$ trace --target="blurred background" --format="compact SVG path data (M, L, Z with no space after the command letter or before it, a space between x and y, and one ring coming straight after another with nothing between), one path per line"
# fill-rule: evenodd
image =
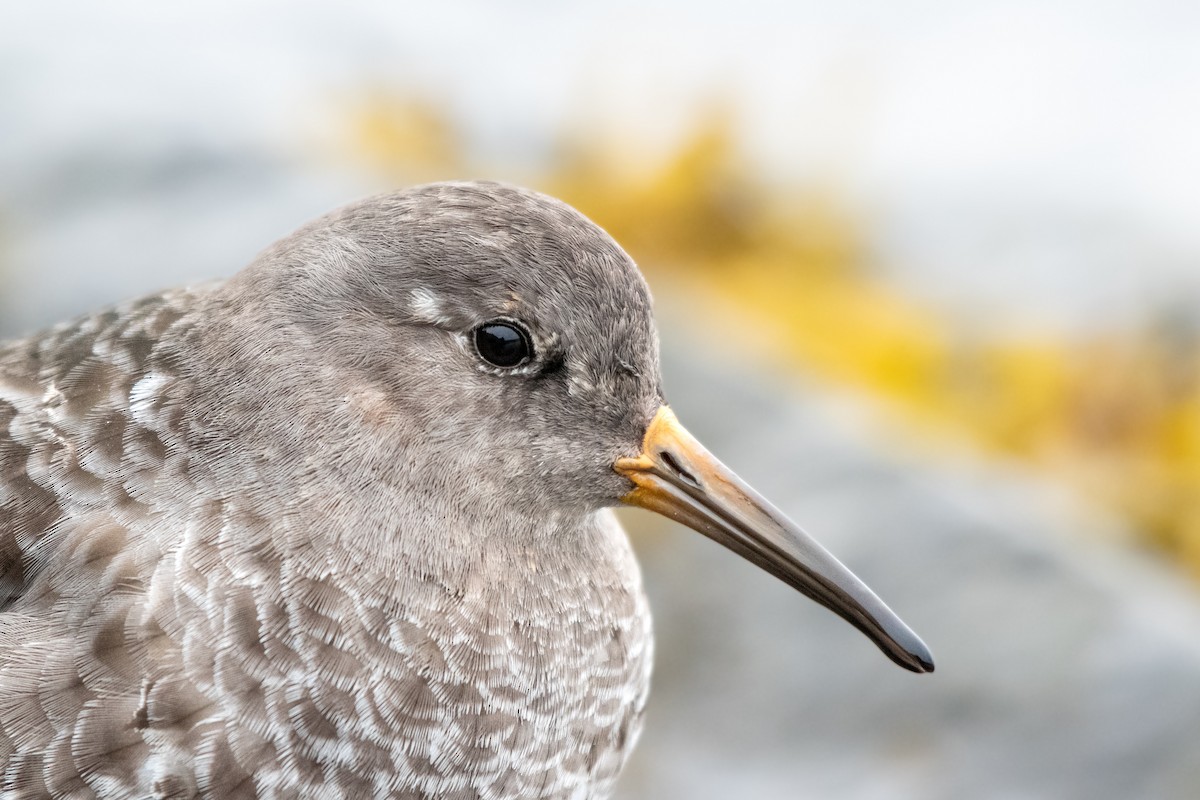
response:
M643 267L658 300L667 393L683 421L722 458L822 540L920 632L937 654L938 673L918 678L893 667L850 627L699 536L640 514L627 515L657 616L658 659L647 729L619 790L622 798L1194 798L1200 795L1200 24L1200 5L1160 1L791 2L679 0L591 3L217 0L187 5L125 0L96 4L50 0L6 7L0 26L0 336L12 337L131 295L233 273L269 243L314 216L367 193L435 179L485 177L522 183L563 197L609 229Z

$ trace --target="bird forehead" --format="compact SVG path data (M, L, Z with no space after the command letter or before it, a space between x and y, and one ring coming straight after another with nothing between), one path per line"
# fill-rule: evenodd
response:
M299 260L314 296L334 295L332 300L299 310L308 318L331 304L340 309L362 307L387 319L399 309L412 321L463 332L490 319L507 318L525 323L542 344L556 344L569 361L601 371L619 367L627 372L651 370L656 346L649 291L634 262L607 233L569 205L535 192L498 183L430 184L356 203L299 233L299 244L309 243L299 259L276 259L288 270Z
M519 194L515 201L480 206L471 191L465 192L474 204L465 208L452 202L424 204L409 225L402 220L396 226L403 266L393 277L409 285L405 299L414 318L431 322L441 321L457 311L482 314L527 315L549 324L581 319L618 320L644 327L649 321L649 292L634 262L608 234L575 210L548 198Z

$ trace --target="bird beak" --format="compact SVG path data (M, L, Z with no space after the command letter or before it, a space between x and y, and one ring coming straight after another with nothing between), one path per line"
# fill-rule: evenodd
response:
M634 483L634 488L622 498L624 503L654 511L682 523L720 543L844 618L871 639L888 657L901 666L918 673L932 672L934 667L929 649L875 594L832 555L728 469L683 428L669 408L663 404L648 427L640 456L617 459L613 468Z

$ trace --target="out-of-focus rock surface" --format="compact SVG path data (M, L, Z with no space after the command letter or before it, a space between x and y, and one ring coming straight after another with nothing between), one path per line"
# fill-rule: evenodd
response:
M1200 595L1166 567L1082 526L1104 526L1029 477L959 459L912 460L883 452L862 409L845 408L841 398L811 391L736 364L736 350L713 350L714 340L668 327L665 367L667 393L683 422L722 459L811 532L879 593L932 647L938 666L934 675L914 676L894 666L850 626L702 537L635 512L623 516L639 549L656 619L658 661L646 732L621 787L626 800L637 798L837 798L1004 799L1196 798L1200 791Z

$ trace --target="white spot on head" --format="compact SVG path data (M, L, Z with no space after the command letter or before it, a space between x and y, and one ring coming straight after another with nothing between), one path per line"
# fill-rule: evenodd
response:
M442 307L440 299L431 291L425 288L420 288L412 290L410 306L413 314L419 320L433 324L445 322L446 318L442 313Z

